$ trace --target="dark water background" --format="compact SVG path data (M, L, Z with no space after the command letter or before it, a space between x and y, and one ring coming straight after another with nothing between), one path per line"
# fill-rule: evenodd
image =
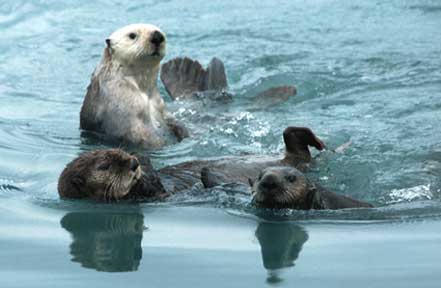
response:
M105 286L200 287L257 287L267 285L350 286L383 287L438 287L440 278L441 152L441 2L428 0L412 1L245 1L0 1L0 287L46 287ZM167 33L168 44L166 60L183 55L198 59L205 64L215 55L225 61L231 91L236 95L233 105L207 108L183 103L169 103L170 109L191 128L193 137L175 146L156 152L152 156L157 167L203 157L248 153L259 154L278 154L282 149L281 131L288 125L309 126L332 148L351 140L351 146L341 154L327 152L319 154L310 176L329 189L375 203L379 209L315 213L284 211L276 215L251 209L245 196L234 197L225 192L184 199L164 205L119 206L59 201L56 189L57 178L65 164L81 152L106 147L79 136L79 111L91 73L101 56L106 36L121 26L137 22L155 23ZM264 89L281 84L296 84L299 94L287 103L261 111L250 109L248 98Z

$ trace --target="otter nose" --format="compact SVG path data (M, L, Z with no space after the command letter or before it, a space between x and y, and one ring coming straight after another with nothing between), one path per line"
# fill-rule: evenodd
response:
M155 31L152 36L151 40L151 44L152 43L156 45L160 45L165 40L164 36L161 32L157 31Z
M278 180L276 176L272 174L268 174L270 175L266 175L261 181L261 184L260 184L263 188L268 189L273 189L278 187Z
M135 172L138 168L139 167L139 163L137 159L133 158L134 159L131 159L130 163L130 167L131 171Z

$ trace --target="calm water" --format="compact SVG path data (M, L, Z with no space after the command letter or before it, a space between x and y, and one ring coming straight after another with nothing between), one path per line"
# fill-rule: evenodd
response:
M77 1L69 5L56 1L37 1L3 0L0 7L0 287L83 287L84 283L92 287L259 287L271 286L348 287L438 287L441 279L441 114L441 4L437 1L338 1L326 0L304 1L157 1ZM258 211L250 207L248 197L217 190L202 196L182 197L171 203L158 205L122 206L60 201L56 191L57 178L66 163L83 151L107 147L79 135L79 111L91 73L100 58L106 36L123 25L139 22L154 23L168 34L168 59L184 55L198 59L205 64L215 55L225 61L231 91L236 95L234 105L208 108L188 103L169 103L170 109L191 128L193 137L175 146L156 152L152 156L157 167L203 157L248 153L277 155L282 149L281 133L287 125L310 126L332 149L350 140L351 146L341 154L327 152L319 154L309 176L332 190L375 203L379 208L369 210L328 212ZM299 93L286 104L263 110L251 109L248 99L264 89L280 84L296 84Z

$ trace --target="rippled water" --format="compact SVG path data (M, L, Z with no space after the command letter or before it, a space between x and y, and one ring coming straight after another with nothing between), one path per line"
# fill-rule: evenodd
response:
M0 225L0 287L47 286L47 283L72 287L81 284L71 279L83 279L98 287L129 282L136 286L220 286L229 278L231 286L292 285L299 282L318 286L324 278L337 287L344 276L349 286L358 285L373 275L382 275L369 286L414 287L418 279L426 279L424 287L437 287L441 268L435 256L439 255L441 195L441 7L438 1L260 1L71 1L0 1ZM369 210L328 212L258 211L249 206L248 197L234 196L224 191L162 205L146 205L125 208L59 201L56 190L57 178L66 163L83 151L107 147L79 135L79 110L92 72L100 57L106 36L121 25L146 21L160 26L168 35L168 59L183 55L198 59L205 64L214 56L224 59L231 91L235 94L234 104L207 108L188 103L169 103L170 109L191 128L193 137L175 146L153 153L156 167L197 158L245 153L276 154L282 150L281 132L287 125L310 126L332 149L351 140L349 148L340 154L329 152L318 154L310 176L329 189L374 203L381 208ZM296 84L299 94L284 104L263 110L251 109L248 99L266 88L284 84ZM138 271L103 278L97 271L118 271ZM263 248L268 241L280 244L281 248Z

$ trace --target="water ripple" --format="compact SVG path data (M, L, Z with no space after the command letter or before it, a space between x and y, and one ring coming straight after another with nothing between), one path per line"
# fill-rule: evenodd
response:
M104 48L104 39L116 28L129 22L152 22L161 26L168 36L168 59L184 55L197 58L205 65L215 55L225 61L231 90L235 95L234 104L227 106L214 105L210 107L195 103L171 102L169 107L190 129L193 138L151 154L156 166L161 166L199 158L225 155L258 154L279 154L283 150L282 131L288 125L309 126L332 148L349 140L353 143L341 154L319 153L310 176L331 190L382 204L398 201L402 208L393 211L391 215L415 215L425 209L439 215L431 205L420 207L422 198L436 206L440 197L440 168L436 152L440 150L441 58L439 27L441 23L437 3L415 5L400 1L377 3L366 1L355 4L327 2L281 1L276 5L269 1L195 1L190 8L183 1L151 1L141 4L129 0L107 1L25 1L19 0L0 3L0 126L0 195L11 198L18 193L43 201L54 201L55 205L61 205L56 192L57 177L66 163L82 152L111 146L80 135L78 115L90 76ZM284 104L261 111L249 109L249 99L258 92L276 85L297 85L298 94ZM247 205L226 195L213 199L199 199L207 203L244 210ZM381 219L385 207L352 218ZM318 217L334 217L318 213Z

